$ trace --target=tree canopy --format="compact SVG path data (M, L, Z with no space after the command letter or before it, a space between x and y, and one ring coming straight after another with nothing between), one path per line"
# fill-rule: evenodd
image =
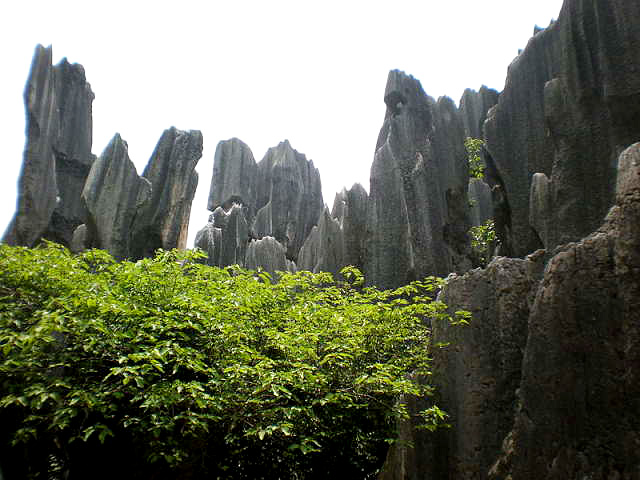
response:
M275 284L265 272L246 271L237 267L215 268L198 263L204 254L197 251L158 251L154 259L117 262L104 251L92 250L76 256L54 243L35 249L0 245L0 448L0 463L8 478L98 478L227 478L231 479L322 478L336 473L345 478L373 478L395 433L396 421L410 414L396 401L400 395L430 395L428 383L414 380L429 375L430 321L466 322L464 311L449 317L445 306L431 298L441 281L432 277L389 292L363 286L362 274L352 267L343 270L344 281L335 282L329 274L283 273ZM434 428L445 415L435 406L422 414L426 428Z

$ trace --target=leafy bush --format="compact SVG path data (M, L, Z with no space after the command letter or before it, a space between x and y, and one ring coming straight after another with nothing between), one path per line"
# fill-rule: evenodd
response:
M492 251L495 245L497 238L494 221L490 218L482 225L472 227L469 231L471 239L471 244L472 252L477 260L478 265L484 267L489 263Z
M282 274L277 284L272 284L267 274L245 271L237 267L221 269L198 264L202 252L159 251L154 259L118 263L104 251L92 250L76 257L53 243L41 249L0 246L0 408L2 464L8 478L56 478L64 472L70 478L322 478L334 474L346 478L372 478L379 467L399 417L409 415L396 401L398 395L429 395L430 388L412 381L409 372L429 375L429 329L424 319L465 322L464 311L451 318L445 313L445 306L428 297L441 282L433 277L389 292L362 287L362 276L354 267L343 270L346 282L335 284L329 274Z
M467 137L465 140L464 144L467 151L467 155L469 166L469 177L483 179L484 177L484 170L485 166L481 156L482 149L484 145L484 141L482 139L478 139Z

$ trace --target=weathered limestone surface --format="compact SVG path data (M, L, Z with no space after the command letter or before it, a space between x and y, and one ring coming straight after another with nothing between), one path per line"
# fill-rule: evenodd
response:
M248 246L246 254L246 268L256 270L260 268L267 272L275 279L277 271L290 271L292 272L296 270L295 264L286 258L286 251L282 245L277 240L268 236L261 239L251 241Z
M485 133L490 156L487 160L492 182L503 189L503 214L496 215L504 254L520 257L544 246L550 252L555 246L582 238L597 228L613 203L616 161L621 150L640 138L640 76L637 69L640 62L640 28L635 20L640 14L640 3L617 0L602 2L590 0L566 0L557 21L535 34L524 50L510 65L505 88L496 107L489 112ZM530 192L533 173L544 173L549 179L550 208L543 215L553 227L545 232L546 239L529 224Z
M344 189L335 196L331 216L339 221L343 231L344 241L343 243L344 247L343 266L352 265L363 271L365 259L365 248L368 194L362 185L356 183L348 190Z
M542 479L636 479L640 469L640 143L623 152L619 161L616 202L601 229L581 241L562 246L548 264L531 312L519 394L519 406L512 431L505 439L503 454L493 468L489 479Z
M203 263L212 266L223 266L220 261L220 253L222 241L222 232L221 228L215 228L213 215L210 215L209 221L196 235L194 243L194 247L203 250L207 255L207 259Z
M131 236L134 229L134 221L139 213L144 210L152 195L152 186L148 180L138 176L135 166L129 158L127 144L117 133L100 157L96 160L91 169L83 190L82 195L89 213L88 221L86 225L87 233L85 246L104 249L117 259L132 258L131 243Z
M460 111L464 126L465 137L478 138L483 138L483 126L490 108L497 104L499 96L498 92L483 85L478 92L469 88L465 90L460 100Z
M94 96L86 80L82 65L70 65L64 58L57 66L52 66L52 49L37 45L24 95L26 111L27 137L23 164L18 187L17 213L8 228L3 239L6 243L33 246L44 237L69 246L73 231L86 217L86 211L80 199L80 194L90 167L94 159L91 153L92 133L91 107Z
M163 133L142 175L152 186L151 198L136 215L132 234L131 254L133 258L151 257L158 248L167 250L175 248L185 249L186 245L191 206L198 182L198 176L195 168L202 154L203 138L200 131L182 131L172 127Z
M282 266L273 258L277 249L271 241L254 246L249 259L249 240L271 237L284 248L289 264L297 259L303 244L317 223L323 208L321 185L319 172L305 156L292 148L287 140L268 151L263 159L257 164L248 146L236 138L218 143L214 163L214 169L207 208L215 212L212 217L214 225L207 225L201 232L197 245L207 251L217 249L210 244L217 238L212 232L216 228L220 230L220 250L208 260L208 264L222 266L236 263L243 266L254 265L268 267L254 263L264 257L273 265ZM268 246L274 250L270 254L261 256Z
M333 218L326 206L316 226L313 227L311 232L308 236L299 253L297 265L300 270L307 270L315 273L322 272L327 272L331 273L335 276L345 265L344 260L344 232L339 219Z
M305 156L293 149L288 141L283 141L276 147L270 148L258 165L256 219L253 231L255 237L272 236L284 246L289 259L296 260L299 251L312 228L316 224L324 206L319 172Z
M405 436L400 438L421 445L416 449L401 446L392 450L386 464L383 479L420 479L424 478L483 479L499 453L504 438L512 425L516 389L519 385L523 351L527 336L527 321L536 286L541 277L545 257L541 251L524 260L500 257L493 260L485 270L474 269L461 276L453 274L438 299L451 306L451 313L458 309L471 311L473 319L468 326L457 326L442 322L433 322L433 343L451 344L447 347L433 350L433 378L430 382L437 388L436 404L449 414L452 428L432 434L417 431L406 424L401 428ZM427 408L426 401L409 403L412 409Z
M73 232L77 226L86 221L87 215L86 207L81 200L82 190L95 156L91 153L92 143L92 104L94 96L90 86L86 81L83 67L78 64L69 64L65 58L54 67L55 79L55 93L57 108L57 138L53 145L55 159L56 181L58 196L58 201L54 210L47 230L43 237L68 246L71 242Z
M441 98L436 102L424 93L418 80L399 71L390 71L385 94L387 109L383 126L380 132L373 164L371 168L369 205L368 209L365 272L368 282L384 288L395 287L417 278L432 274L445 275L452 271L464 271L470 267L467 232L469 227L467 190L468 168L464 143L464 129L458 110L449 98Z
M640 219L640 143L634 144L619 157L616 203L601 227L585 239L559 247L544 268L544 250L522 259L495 258L485 270L476 269L462 276L452 276L440 297L452 310L467 309L474 315L471 324L461 328L435 322L433 329L433 342L452 342L448 348L434 351L434 383L438 391L437 404L451 415L452 429L432 435L419 433L409 423L402 426L400 439L413 440L416 450L395 447L390 453L381 479L412 479L431 478L511 480L548 479L636 479L640 470ZM429 405L408 405L415 410Z
M221 206L228 210L232 203L243 205L247 211L248 219L252 220L255 214L256 202L256 187L257 165L250 148L243 142L235 137L229 140L219 142L215 152L213 173L208 201L208 209L212 211Z
M472 226L478 226L483 224L488 220L494 218L493 209L492 194L491 189L488 184L481 179L475 178L470 178L468 188L468 195L470 207L470 222Z

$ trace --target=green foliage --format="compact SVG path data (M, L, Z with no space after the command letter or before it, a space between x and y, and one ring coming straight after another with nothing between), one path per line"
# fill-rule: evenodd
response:
M430 395L430 388L411 379L429 375L429 329L425 321L465 321L464 311L450 319L443 305L430 297L442 281L431 278L389 292L363 287L361 272L351 267L343 271L344 283L334 283L330 274L284 273L274 285L267 274L245 271L237 267L213 268L198 263L202 252L158 251L154 259L118 263L104 251L92 250L77 256L52 243L42 248L30 249L0 245L0 413L2 449L25 465L22 477L32 478L69 470L78 479L86 472L100 471L125 478L318 478L333 474L348 478L373 478L395 431L397 420L410 414L396 401L399 395ZM430 430L444 419L437 408L421 415ZM104 462L105 456L119 461Z
M469 166L469 177L483 179L484 177L484 170L485 166L481 156L481 152L485 142L481 139L477 139L468 137L465 140L464 144L467 151L467 155Z
M472 251L480 266L485 267L489 262L491 253L497 239L494 221L491 219L486 221L483 225L472 227L469 231L471 242Z

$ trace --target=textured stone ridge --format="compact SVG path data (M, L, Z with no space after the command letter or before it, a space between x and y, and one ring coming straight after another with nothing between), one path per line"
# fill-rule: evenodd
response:
M287 257L295 262L299 251L312 228L317 222L324 205L322 197L320 174L311 161L291 147L290 143L285 140L276 147L270 148L258 165L256 215L253 231L254 237L272 236L285 247Z
M86 80L82 66L76 64L70 65L64 58L56 67L52 66L52 49L37 45L24 94L27 123L27 140L19 183L16 215L7 229L3 241L10 244L33 246L43 237L68 245L74 229L86 219L86 211L80 199L81 190L94 158L91 153L92 133L91 107L94 96Z
M194 169L202 155L203 139L201 131L182 131L172 127L163 133L142 175L152 184L151 200L137 213L132 233L131 257L135 258L152 257L156 249L186 248L189 220L192 201L198 184L198 176Z
M135 166L129 158L127 144L117 133L100 157L96 160L91 169L82 193L82 197L89 212L89 218L86 227L86 240L85 247L105 249L118 260L132 258L131 245L131 237L136 217L151 199L152 187L149 181L138 176Z
M565 478L636 479L640 469L640 144L635 144L620 155L618 174L616 204L599 230L579 242L566 245L549 261L531 312L519 394L519 405L513 429L505 439L502 455L494 466L489 479Z
M504 254L521 257L542 246L551 251L555 246L582 238L597 228L613 203L616 160L622 149L640 138L640 77L637 70L640 59L640 28L636 20L640 14L640 3L620 0L601 2L590 0L566 0L557 21L534 35L523 52L510 65L505 86L498 103L489 113L485 128L492 182L503 190L502 213L496 215ZM549 180L547 210L533 215L545 221L531 226L529 222L532 178L535 173L544 173Z
M208 223L199 233L196 240L196 246L210 253L207 263L211 265L224 266L232 264L261 266L271 272L283 265L289 269L297 259L303 244L317 223L323 208L320 176L312 161L308 161L305 156L292 148L287 140L268 151L263 159L257 164L249 147L237 138L219 142L215 155L213 173L208 203L208 208L214 212ZM288 263L282 264L279 253L273 242L278 243L283 248ZM271 237L267 242L248 245L251 239L261 239ZM260 265L260 260L265 258L268 264Z
M471 89L466 89L463 94L460 100L460 111L464 126L465 137L478 138L483 138L483 126L489 110L498 103L499 96L498 92L483 85L478 92Z
M230 208L233 203L243 205L247 211L248 219L254 219L256 204L256 187L257 165L250 149L246 144L237 138L219 142L215 152L213 174L211 182L207 208L212 211L221 206L226 209Z
M367 224L367 257L365 261L365 273L368 282L384 288L395 287L426 275L445 275L452 271L469 269L467 231L469 227L467 189L468 169L464 144L464 129L458 110L449 98L441 98L436 102L425 94L418 80L399 71L390 71L384 98L387 108L384 122L379 135L370 178L370 191Z

